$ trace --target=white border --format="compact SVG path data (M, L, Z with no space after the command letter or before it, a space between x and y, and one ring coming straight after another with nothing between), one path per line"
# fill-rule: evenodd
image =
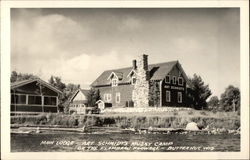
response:
M83 158L90 159L222 159L245 159L249 158L249 100L249 23L249 0L205 1L192 0L194 1L116 1L1 1L1 108L1 153L2 159L85 159ZM166 8L173 7L177 8L184 7L228 7L240 7L241 37L240 39L241 43L241 57L240 59L241 63L240 68L241 66L241 107L241 129L243 133L241 135L241 152L178 152L176 153L172 152L158 153L150 152L144 153L146 152L118 152L106 153L100 152L83 153L75 152L57 152L45 153L41 152L33 153L35 152L21 153L10 153L10 112L9 108L10 96L10 84L9 80L10 74L10 8L55 8L60 8L126 8Z

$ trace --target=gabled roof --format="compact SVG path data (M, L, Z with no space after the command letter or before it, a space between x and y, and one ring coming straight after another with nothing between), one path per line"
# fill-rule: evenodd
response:
M62 94L62 91L61 91L55 87L48 83L38 78L34 79L31 79L19 81L11 83L11 89L14 89L25 85L31 83L36 82L41 84L45 86L58 93Z
M109 80L113 74L114 75L120 80L123 78L123 73L115 71L111 72L111 73L108 77L107 79Z
M182 71L183 75L186 80L188 79L186 75L178 61L171 61L169 62L153 64L149 65L148 68L150 76L150 80L160 80L164 79L166 75L170 72L175 65L178 65L179 69ZM111 70L104 71L91 85L92 86L97 86L108 85L110 84L110 80L107 79L110 75L112 72L117 73L121 73L123 74L123 78L118 82L121 83L128 83L130 82L130 78L131 77L127 76L131 71L134 68L130 67L126 67L128 68L124 68Z
M81 89L76 90L75 92L71 97L69 101L71 102L76 96L79 92L83 93L87 98L89 91L90 90Z

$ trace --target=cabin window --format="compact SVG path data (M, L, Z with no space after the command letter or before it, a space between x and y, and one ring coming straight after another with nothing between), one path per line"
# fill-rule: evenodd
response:
M14 104L26 104L26 95L13 95L12 93L11 98L11 103Z
M136 77L132 77L131 83L134 85L135 83L136 85Z
M45 95L44 100L44 105L56 105L57 100L56 97L46 97Z
M173 84L176 84L176 78L177 77L173 76Z
M171 102L171 92L170 91L166 91L166 102Z
M182 92L178 92L178 103L182 103Z
M166 75L165 82L166 83L170 83L170 75L168 75L167 77Z
M120 103L120 92L119 92L117 93L116 94L116 103Z
M179 85L183 85L183 78L181 77L178 78L178 83Z
M117 86L118 86L118 79L114 78L113 80L112 78L112 87Z
M42 104L41 97L42 96L33 96L29 95L28 102L28 104L41 105Z

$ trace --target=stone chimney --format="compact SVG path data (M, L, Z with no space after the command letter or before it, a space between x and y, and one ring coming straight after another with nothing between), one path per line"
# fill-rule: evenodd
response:
M134 86L134 93L132 98L134 102L134 106L137 107L148 107L149 105L149 79L148 62L148 55L143 54L138 57L136 63L137 61L136 78L136 83Z
M135 71L137 69L136 60L133 60L132 63L132 67Z

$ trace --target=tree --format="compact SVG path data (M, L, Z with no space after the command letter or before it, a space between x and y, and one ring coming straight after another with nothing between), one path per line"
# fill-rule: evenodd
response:
M88 94L87 98L88 102L88 106L92 107L96 106L96 102L101 99L100 94L100 93L99 89L95 90L97 89L91 88Z
M240 92L239 88L232 86L234 85L229 85L225 90L225 92L221 94L221 98L220 102L221 106L221 109L225 111L235 111L240 110Z
M71 97L79 88L80 90L80 86L81 85L77 84L70 83L66 85L65 92L67 96L67 97Z
M26 80L30 79L34 79L38 78L38 77L32 74L24 73L17 73L16 71L12 71L10 79L11 83L18 81Z
M66 109L68 104L67 102L68 98L65 91L66 85L62 82L60 77L57 77L52 75L48 81L51 85L60 90L64 93L60 95L59 94L58 100L59 98L59 103L58 105L60 109L61 111L61 109L65 110L65 107Z
M10 83L17 81L17 79L18 75L16 71L12 71L10 81L12 82Z
M69 110L70 99L77 90L80 89L80 85L78 84L74 84L70 83L66 85L66 87L63 92L65 96L66 101L65 101L63 105L64 107L64 112L66 112L66 114Z
M212 94L210 88L209 90L209 85L205 85L201 77L195 74L194 74L193 78L191 78L189 79L190 85L190 89L188 91L188 97L189 105L194 107L196 109L206 109L207 107L207 103L206 101L208 97Z
M212 96L208 102L208 109L210 110L217 111L219 108L219 100L217 96L213 96L213 98Z
M49 80L49 83L53 86L57 88L62 91L66 88L66 85L63 83L62 82L60 77L52 76L51 76Z

